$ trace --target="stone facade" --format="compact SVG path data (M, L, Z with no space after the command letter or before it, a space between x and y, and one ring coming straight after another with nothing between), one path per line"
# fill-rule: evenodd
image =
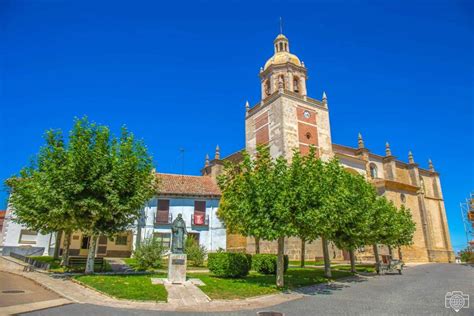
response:
M378 155L365 148L363 138L359 135L357 147L337 145L332 142L330 125L328 101L325 93L320 101L307 96L307 70L303 62L289 52L289 40L281 33L274 41L275 53L260 71L261 87L261 101L251 108L247 102L245 124L246 150L250 153L255 153L257 145L267 144L273 157L283 156L290 161L294 149L298 148L304 155L308 150L310 145L316 146L318 154L324 161L336 155L349 172L363 174L377 189L379 194L384 195L398 206L403 204L411 210L416 227L413 246L401 248L401 253L404 260L414 262L454 262L454 254L451 246L439 175L434 169L431 162L428 169L420 168L415 162L413 156L410 152L408 163L397 160L391 153L389 144L386 145L385 155ZM227 233L227 250L255 252L255 239ZM301 257L301 241L296 238L290 238L285 241L285 251L293 260ZM223 160L213 159L203 170L203 175L215 177L222 171ZM321 241L306 244L306 259L322 257ZM367 246L355 253L358 260L373 260L373 246ZM260 252L265 253L276 253L276 242L260 241ZM335 259L347 259L347 254L333 246L330 251ZM223 159L239 161L239 152ZM379 253L384 256L389 251L386 247L380 246ZM400 252L393 250L393 256L398 257Z

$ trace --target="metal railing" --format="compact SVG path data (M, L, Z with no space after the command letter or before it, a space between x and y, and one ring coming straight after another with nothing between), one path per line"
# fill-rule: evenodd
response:
M42 270L49 270L50 266L50 264L48 263L42 262L26 256L12 252L10 252L10 257L20 260L29 264L30 265Z
M172 223L173 218L171 213L166 214L164 213L160 214L160 212L158 212L156 216L155 223L157 225L167 225Z

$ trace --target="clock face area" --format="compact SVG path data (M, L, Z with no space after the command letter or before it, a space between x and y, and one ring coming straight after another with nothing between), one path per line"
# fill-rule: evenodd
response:
M310 112L306 110L303 114L306 119L309 119L311 117L311 113Z

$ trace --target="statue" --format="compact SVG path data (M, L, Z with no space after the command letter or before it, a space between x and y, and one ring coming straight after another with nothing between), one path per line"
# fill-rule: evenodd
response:
M172 226L172 240L171 253L176 254L184 254L185 252L185 236L187 233L186 229L186 225L183 219L181 214L178 214L177 218L173 221Z

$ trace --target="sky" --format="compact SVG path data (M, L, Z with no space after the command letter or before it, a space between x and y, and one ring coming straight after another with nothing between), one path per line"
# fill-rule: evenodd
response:
M44 1L2 0L0 6L0 177L2 182L28 164L44 142L43 135L47 129L62 129L67 135L75 117L88 116L90 120L109 126L116 134L124 124L139 138L144 140L159 172L199 174L206 154L213 156L216 145L220 145L222 157L245 147L244 121L246 100L252 105L260 101L259 69L273 53L273 40L279 32L279 16L283 18L283 33L289 38L291 51L304 61L310 75L307 84L308 95L319 100L324 90L328 97L333 143L356 146L358 132L362 133L366 147L377 154L384 154L384 143L389 140L394 155L405 162L410 149L417 163L426 168L429 157L440 174L453 247L457 250L466 247L466 237L462 224L459 205L474 189L474 113L474 7L471 1L297 1L285 2L189 1ZM0 209L6 208L7 194L5 188L0 194Z

